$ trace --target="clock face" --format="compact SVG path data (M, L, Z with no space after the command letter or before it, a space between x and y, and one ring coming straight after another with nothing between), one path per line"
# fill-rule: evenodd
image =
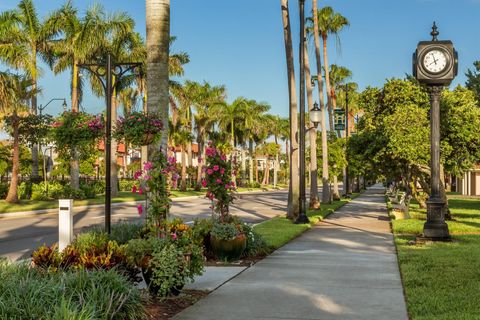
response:
M437 74L445 70L447 67L448 62L446 53L441 50L435 49L427 52L423 57L423 66L428 72Z

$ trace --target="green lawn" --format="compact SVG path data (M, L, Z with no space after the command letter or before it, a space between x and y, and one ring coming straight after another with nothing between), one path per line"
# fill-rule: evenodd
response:
M255 226L254 228L259 234L263 236L269 247L276 250L301 234L312 226L320 221L328 215L336 210L350 201L350 199L343 199L338 201L335 201L331 204L322 204L320 210L309 210L307 214L310 220L310 224L295 224L285 217L276 217L270 220L261 223ZM352 198L358 197L358 194L353 194Z
M400 267L407 300L408 311L411 319L480 319L480 270L480 198L467 198L456 195L449 195L449 204L453 221L447 221L453 242L443 242L418 245L409 245L408 241L415 239L415 235L421 234L425 218L425 209L419 209L417 204L412 204L412 219L393 221L392 225L396 235L396 242Z

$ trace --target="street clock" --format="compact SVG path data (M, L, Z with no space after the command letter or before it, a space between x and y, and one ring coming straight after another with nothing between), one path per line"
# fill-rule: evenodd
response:
M417 48L413 55L413 75L420 83L430 85L437 85L446 86L450 84L457 74L458 70L458 55L453 46L452 42L448 40L440 41L437 38L439 32L434 21L431 34L432 36L432 41L420 41L417 46Z

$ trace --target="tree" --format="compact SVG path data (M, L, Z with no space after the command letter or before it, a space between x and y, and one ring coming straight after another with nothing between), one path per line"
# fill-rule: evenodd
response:
M169 88L169 54L170 32L170 0L146 0L146 19L147 65L147 90L148 94L147 107L148 112L154 112L163 115L163 127L162 138L159 148L166 154L168 146L167 144L168 136L168 120ZM149 149L148 160L153 160L152 156L154 151L160 149L152 145Z
M31 112L37 115L37 94L36 96L38 78L41 74L38 64L38 56L49 62L49 54L51 42L58 32L58 24L55 23L55 19L40 20L32 0L21 0L15 10L7 11L0 14L0 60L10 66L25 72L32 82L31 89L34 94L31 97ZM32 147L32 178L38 178L38 146Z
M473 64L475 68L475 70L471 71L473 70L468 69L465 75L466 75L467 79L466 84L466 88L472 90L475 94L477 102L478 101L480 101L480 61L475 61Z
M331 203L328 168L328 148L326 124L326 113L325 111L326 107L324 101L323 85L322 68L320 52L320 42L319 37L320 35L318 18L319 16L317 4L317 0L312 0L312 18L309 20L311 25L307 30L311 34L313 34L315 49L315 53L317 70L318 92L320 103L320 107L322 111L321 119L320 126L321 124L322 150L322 203Z
M300 180L298 162L299 164L299 153L297 135L298 127L297 110L296 91L294 65L292 41L288 0L281 0L281 4L283 28L286 59L288 83L289 95L289 108L290 130L290 177L289 184L290 182L288 201L288 208L287 217L290 219L294 219L299 213L299 184Z
M318 18L318 28L321 38L322 36L325 74L326 89L328 97L328 105L330 126L330 130L334 130L333 123L333 112L331 92L330 77L328 57L327 48L327 40L329 35L334 35L339 43L339 38L338 34L344 27L349 26L349 21L345 17L338 13L334 12L333 8L327 6L319 10L317 14Z
M20 153L19 134L20 116L28 111L28 101L36 92L33 85L33 81L26 76L15 75L10 73L0 72L0 116L3 120L7 118L11 128L13 140L12 171L12 175L6 201L10 203L18 202L18 195L17 191L18 185L18 178L20 167Z

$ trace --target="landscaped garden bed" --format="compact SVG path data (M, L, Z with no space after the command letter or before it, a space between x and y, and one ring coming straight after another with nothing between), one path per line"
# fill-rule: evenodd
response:
M480 198L464 197L457 195L449 195L449 206L452 216L452 220L447 222L451 236L451 242L439 242L415 243L416 236L421 235L426 218L426 209L420 209L418 204L414 200L410 205L410 211L411 219L392 221L401 273L406 296L408 312L411 319L477 319L480 311L478 304L480 300L480 244Z

